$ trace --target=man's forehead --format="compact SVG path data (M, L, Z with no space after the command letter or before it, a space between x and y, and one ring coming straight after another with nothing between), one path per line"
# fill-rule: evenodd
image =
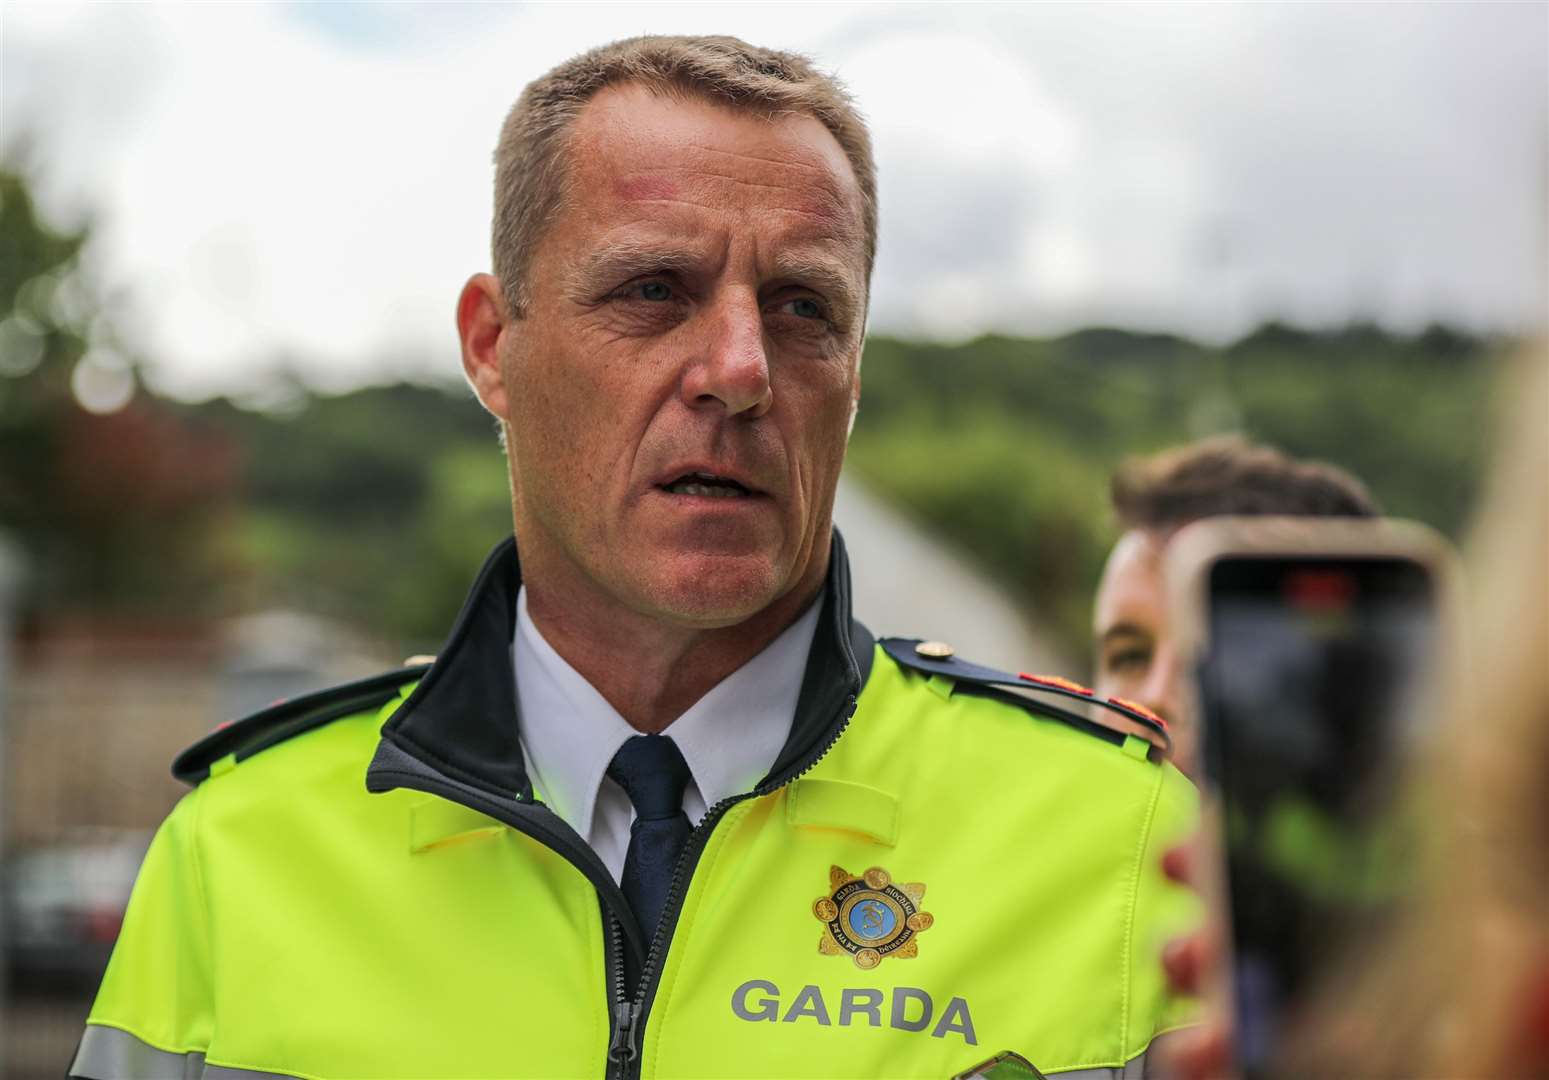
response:
M1115 545L1111 558L1113 562L1130 563L1160 569L1165 553L1166 546L1172 532L1148 528L1135 528L1126 531Z
M1103 571L1094 608L1096 630L1100 635L1113 623L1133 619L1137 611L1151 612L1163 603L1162 578L1166 536L1152 530L1134 529L1125 533L1114 546Z
M788 113L769 119L691 95L666 95L634 83L602 90L585 108L575 122L571 147L576 178L595 192L599 187L623 203L679 203L729 207L748 205L767 211L784 211L827 223L835 232L860 232L860 193L850 163L832 133L814 116Z

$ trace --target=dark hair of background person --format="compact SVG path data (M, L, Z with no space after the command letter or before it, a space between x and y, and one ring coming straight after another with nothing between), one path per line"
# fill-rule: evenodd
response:
M1240 435L1222 435L1147 457L1127 459L1113 475L1110 488L1113 507L1123 529L1172 529L1197 520L1221 516L1258 516L1263 515L1373 517L1382 512L1362 482L1346 471L1328 463L1295 459L1275 448L1251 443Z

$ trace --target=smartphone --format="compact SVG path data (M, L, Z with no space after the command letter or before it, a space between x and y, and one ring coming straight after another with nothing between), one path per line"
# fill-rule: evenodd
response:
M1206 840L1215 877L1204 886L1229 948L1215 1005L1231 1017L1238 1073L1248 1080L1283 1075L1287 1045L1312 1007L1336 982L1352 977L1362 952L1398 914L1410 890L1416 835L1404 801L1406 773L1436 727L1432 677L1449 643L1453 559L1445 542L1425 527L1395 520L1217 518L1188 526L1170 542L1168 570L1179 633L1195 673L1193 711L1203 729Z

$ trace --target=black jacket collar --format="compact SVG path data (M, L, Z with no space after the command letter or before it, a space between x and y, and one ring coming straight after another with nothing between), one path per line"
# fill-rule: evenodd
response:
M514 540L508 538L494 549L480 573L442 651L413 692L382 728L382 744L367 776L373 791L382 786L372 774L387 770L404 753L450 778L497 797L530 804L533 794L518 737L520 723L511 651L521 574ZM846 703L857 697L869 674L873 651L872 634L852 616L849 568L843 541L834 530L822 610L808 659L789 738L760 789L783 783L806 767L808 760L831 742L848 718Z

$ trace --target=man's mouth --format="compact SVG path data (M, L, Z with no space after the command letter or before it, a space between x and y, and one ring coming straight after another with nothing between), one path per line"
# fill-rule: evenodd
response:
M731 478L703 472L691 472L683 475L668 483L659 485L661 489L671 494L723 499L744 498L756 494L742 484Z

